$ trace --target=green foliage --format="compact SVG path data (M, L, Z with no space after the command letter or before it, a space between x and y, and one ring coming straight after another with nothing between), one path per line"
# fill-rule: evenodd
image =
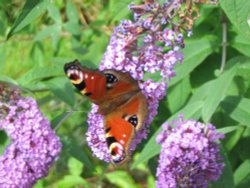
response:
M250 14L250 5L249 0L220 0L220 6L200 5L201 16L197 21L193 29L193 36L186 40L184 51L184 63L176 67L176 77L169 81L169 87L166 98L162 101L157 116L151 126L151 135L139 148L128 168L109 165L93 157L86 143L85 133L87 128L87 114L90 108L90 103L77 94L64 75L63 66L66 62L78 59L87 66L97 68L105 50L114 27L122 18L133 18L126 7L131 1L118 1L114 0L106 1L97 0L87 1L70 1L28 0L24 3L16 0L2 0L0 4L0 80L14 83L18 85L25 95L30 95L37 99L44 114L51 120L52 124L64 145L61 156L46 178L36 184L36 188L44 187L48 188L55 187L65 188L72 187L135 187L153 187L155 179L155 167L151 166L157 159L160 149L155 140L157 135L161 130L161 124L166 121L170 121L177 118L179 114L183 114L185 119L193 118L205 122L210 122L227 136L222 143L222 152L226 166L219 181L211 184L211 187L240 188L248 188L250 184L250 154L249 150L250 132ZM0 132L0 154L9 142L4 132ZM226 57L226 67L221 66L223 52ZM222 42L223 35L227 35L226 43ZM223 30L222 24L226 24L227 29ZM226 51L221 50L226 44Z

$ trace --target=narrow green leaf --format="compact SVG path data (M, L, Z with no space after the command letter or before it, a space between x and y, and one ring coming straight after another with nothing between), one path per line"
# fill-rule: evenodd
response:
M186 43L186 47L184 49L184 60L183 64L178 64L175 69L176 71L176 77L175 77L171 80L169 84L170 86L174 85L179 81L184 78L192 72L198 65L202 63L205 58L212 53L213 49L212 50L211 40L210 40L206 37L201 38L203 39L198 39L190 40Z
M239 126L239 127L236 131L232 133L232 136L231 133L229 138L228 138L226 143L225 144L225 149L226 147L227 151L231 151L236 145L240 140L245 130L242 126Z
M162 131L162 127L160 126L158 129L149 140L146 144L144 148L140 154L139 158L134 162L131 168L133 169L134 168L141 163L144 162L148 161L150 159L160 153L160 149L161 149L160 145L156 143L156 138L158 134ZM167 120L170 122L172 121L170 120L178 119L179 114L183 114L184 115L184 119L191 119L189 118L199 119L200 115L200 111L202 106L203 106L203 102L201 101L200 101L195 102L195 103L187 105L182 109L173 115Z
M68 22L64 24L63 25L64 29L74 35L79 35L81 34L81 30L80 26L77 22L73 22L72 21Z
M205 100L204 106L202 110L202 115L204 122L208 123L212 115L213 114L220 103L224 98L226 95L226 93L234 77L237 69L237 61L234 62L235 59L233 59L230 64L235 63L234 66L230 67L232 68L226 71L212 82L209 86L210 86L208 90L206 99Z
M70 115L72 113L68 112L63 112L51 120L51 126L53 129L57 129Z
M56 76L62 76L63 74L63 68L59 65L49 65L51 66L38 67L34 67L34 68L30 70L20 78L18 80L19 83L23 85L26 85L30 83L31 82L40 80L45 79L52 78Z
M18 82L17 82L13 79L12 78L7 76L8 75L0 75L0 81L10 83L16 85L18 85Z
M191 104L197 101L201 101L205 100L210 87L211 87L212 81L209 81L205 83L201 86L195 90L194 90L193 94L188 102L188 104Z
M236 186L248 176L250 176L250 160L247 160L245 161L238 167L234 173L234 178L235 184Z
M7 36L7 40L17 32L24 28L26 26L33 22L36 18L45 12L46 8L50 5L51 1L47 0L27 0L21 12L21 13L15 22Z
M250 54L250 40L244 36L240 34L239 34L237 35L236 35L233 41L231 46L246 56L248 56L249 58Z
M36 34L34 38L34 41L40 41L44 39L49 37L53 37L55 35L59 35L61 28L61 26L57 24L53 24L55 25L51 25L47 27L41 31Z
M250 175L248 176L244 179L244 180L239 183L240 184L235 187L237 188L248 188L250 184Z
M97 67L99 63L102 58L102 54L105 49L106 49L107 41L104 39L107 39L106 36L105 36L101 34L100 36L93 37L92 44L87 48L88 52L84 55L83 63L84 61L85 63L91 61L89 62L92 62L87 64L89 65L87 66L91 66L91 64L92 63L94 63L96 66Z
M11 140L9 139L7 134L2 130L0 130L0 155L1 155L3 154L5 150L11 142ZM1 116L0 119L1 121L1 118L4 116ZM1 111L1 107L0 105L0 109Z
M128 9L128 6L131 2L131 0L122 0L124 1L111 0L109 4L109 9L110 17L113 18L112 23L116 21L120 21L120 20L125 18L130 12ZM133 2L135 3L137 2ZM138 2L137 0L136 1Z
M74 157L70 157L68 161L68 166L70 174L76 176L80 176L83 169L83 163L82 163L75 158Z
M243 125L250 127L250 106L250 99L240 97L236 96L230 96L232 97L228 97L222 102L222 106L225 111L233 119L237 121Z
M169 88L168 90L168 94L167 99L168 99L168 103L171 113L173 113L175 112L183 106L186 102L191 92L191 87L189 79L189 76L179 82L174 86Z
M221 151L223 159L223 161L225 165L221 176L218 181L212 183L213 186L211 187L216 188L235 188L234 184L233 173L230 161L229 161L226 151L221 146Z
M240 30L242 34L250 40L250 5L249 0L220 0L220 4L232 23L234 24L234 26Z
M34 188L44 188L43 182L44 181L40 179L40 181L39 179L33 187Z
M226 127L222 128L216 130L219 132L225 134L235 131L241 127L239 126L227 126L229 127Z
M66 11L67 17L70 22L78 23L79 19L77 10L75 6L74 6L70 0L68 0L66 6Z
M61 24L62 23L61 16L58 8L53 5L55 4L50 4L52 5L48 7L48 13L51 18L56 22L54 23Z
M58 78L51 79L47 81L44 82L47 87L52 91L54 95L71 106L72 108L75 104L75 100L73 87L72 86L65 77L56 77Z
M71 141L70 145L67 146L69 149L71 155L75 158L83 163L88 169L93 171L94 167L89 158L87 154L79 144L75 140L71 140Z
M83 177L72 175L65 175L61 181L60 179L57 183L56 181L56 185L55 187L61 188L65 188L80 187L88 187L88 185L87 181L82 178Z
M125 171L114 171L114 172L106 174L105 176L108 181L117 186L120 188L139 188L140 186L135 183L135 182L129 174Z
M147 182L147 187L151 188L155 188L156 187L155 183L155 179L151 174L149 177L148 175Z

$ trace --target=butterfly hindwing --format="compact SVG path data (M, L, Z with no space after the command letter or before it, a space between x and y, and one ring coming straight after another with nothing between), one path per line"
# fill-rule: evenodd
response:
M129 147L132 139L136 133L136 132L140 130L145 120L147 113L147 105L146 100L144 96L141 92L136 93L131 99L121 106L116 109L116 110L105 116L105 122L106 138L108 145L110 154L113 162L117 164L121 164L125 162L129 157Z
M113 162L117 164L120 164L121 162L125 162L129 155L127 150L129 143L130 145L131 140L135 133L135 131L132 125L127 121L120 117L119 113L111 114L113 115L108 115L105 119L105 125L106 139L109 151L110 154Z

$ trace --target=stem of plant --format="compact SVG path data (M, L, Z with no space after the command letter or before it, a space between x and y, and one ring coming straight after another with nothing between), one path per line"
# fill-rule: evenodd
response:
M222 12L222 56L220 70L221 74L224 70L225 64L226 64L227 48L227 20L226 16L224 12Z

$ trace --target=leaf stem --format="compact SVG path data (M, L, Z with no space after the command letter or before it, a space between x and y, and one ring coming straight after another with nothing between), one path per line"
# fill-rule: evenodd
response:
M222 45L221 43L222 47L222 56L220 70L221 74L223 72L225 67L227 54L227 20L226 16L224 12L222 12Z

